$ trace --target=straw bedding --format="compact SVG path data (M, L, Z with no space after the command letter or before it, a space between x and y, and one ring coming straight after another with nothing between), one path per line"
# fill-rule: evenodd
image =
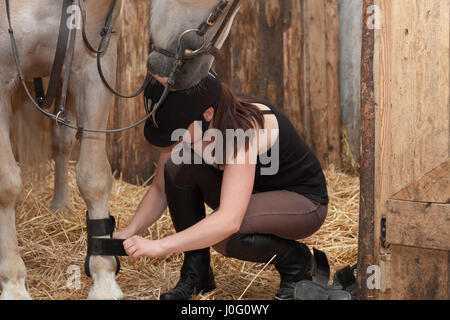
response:
M27 288L33 299L86 299L93 280L84 275L83 269L86 247L85 205L77 189L73 163L69 175L69 186L72 209L70 217L52 212L49 208L53 192L53 175L48 176L41 187L34 187L27 183L18 202L16 220L20 251L27 269ZM326 172L330 199L329 214L323 227L315 235L303 241L311 247L315 247L326 252L333 272L343 266L356 263L359 201L359 177L350 176L330 168ZM224 257L212 250L212 264L216 278L217 289L210 293L194 297L194 299L226 300L231 299L272 299L279 285L279 277L273 266L246 262ZM161 293L173 287L177 282L182 261L182 254L152 259L144 258L137 263L126 257L121 258L122 269L116 280L128 299L158 299ZM130 185L116 178L113 184L110 205L110 213L116 217L119 229L125 227L133 214L148 187ZM174 232L169 215L167 211L156 224L149 229L145 236L154 239L163 237ZM81 273L80 289L67 289L67 281L72 274L70 267L79 266Z

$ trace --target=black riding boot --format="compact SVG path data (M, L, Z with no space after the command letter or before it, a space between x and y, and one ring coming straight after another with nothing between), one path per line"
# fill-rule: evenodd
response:
M296 241L283 239L274 235L262 234L235 234L230 239L227 245L227 256L250 262L267 263L276 255L276 257L271 262L275 267L279 273L281 278L280 288L275 297L282 300L289 299L293 299L295 285L302 280L312 280L312 260L313 256L307 246Z
M159 296L161 300L188 300L194 292L208 292L215 289L215 285L214 278L210 264L210 253L209 248L184 253L184 262L180 274L180 279L175 288ZM165 190L169 209L176 232L180 232L190 227L205 218L206 214L202 193L198 187L190 188L185 188L175 185L165 169Z

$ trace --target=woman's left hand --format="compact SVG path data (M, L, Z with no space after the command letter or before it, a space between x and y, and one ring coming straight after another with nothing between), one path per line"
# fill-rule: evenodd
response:
M145 239L139 236L134 236L124 241L124 248L128 256L132 258L137 262L140 257L144 256L152 258L156 258L164 255L163 250L160 245L160 241L154 240Z

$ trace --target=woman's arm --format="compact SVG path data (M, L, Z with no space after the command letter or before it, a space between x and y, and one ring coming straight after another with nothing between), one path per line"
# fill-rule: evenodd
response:
M241 225L247 209L253 189L255 173L255 164L229 164L225 168L222 185L220 204L219 209L214 213L193 226L183 231L159 240L149 240L138 237L132 237L124 242L124 246L127 253L137 261L140 256L156 257L176 253L200 249L212 246L216 244L239 231Z
M146 193L138 207L136 212L128 226L124 229L114 233L114 238L126 239L143 232L159 218L167 208L167 202L164 187L164 168L165 164L170 157L170 152L162 152L158 161L157 167L154 179L152 184Z
M221 193L220 206L218 210L193 226L183 231L160 240L160 245L164 254L171 254L200 249L212 246L216 244L239 231L241 225L247 209L253 189L255 172L255 165L245 164L240 165L234 164L225 166Z

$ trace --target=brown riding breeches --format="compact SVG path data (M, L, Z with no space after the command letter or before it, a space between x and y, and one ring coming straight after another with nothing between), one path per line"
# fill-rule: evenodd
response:
M297 193L285 190L279 190L252 194L247 211L239 232L241 234L272 234L285 239L295 240L307 238L319 230L325 220L327 215L328 205L320 204ZM170 177L174 183L182 187L199 187L202 192L205 203L214 210L219 207L222 178L222 172L219 170L205 164L186 164L176 165L170 160L166 163L166 168ZM226 249L229 238L213 246L215 250L227 257Z

